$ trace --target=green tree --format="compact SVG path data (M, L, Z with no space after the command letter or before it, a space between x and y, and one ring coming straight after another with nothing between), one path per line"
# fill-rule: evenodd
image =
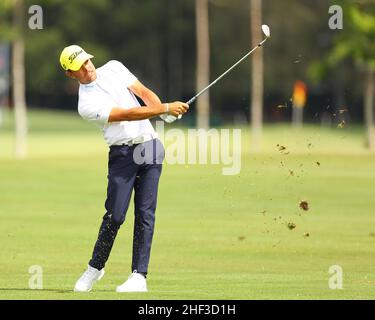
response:
M13 0L2 0L0 3L0 41L10 41L14 36L14 31L12 30L11 23L11 12Z
M374 93L375 51L375 3L369 0L353 3L353 1L341 0L334 3L342 6L344 15L344 23L343 30L339 30L334 38L332 47L326 55L321 61L313 63L310 69L310 73L313 79L320 80L338 72L341 66L348 61L354 61L356 68L363 76L364 90L363 89L364 103L364 110L367 138L367 146L371 149L375 149L374 122Z

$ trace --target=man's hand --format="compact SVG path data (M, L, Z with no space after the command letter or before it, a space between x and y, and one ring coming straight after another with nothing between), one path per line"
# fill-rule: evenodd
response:
M168 104L168 109L169 109L166 113L173 116L177 117L187 112L189 108L189 105L185 103L178 101L171 103Z
M178 115L176 115L176 112L171 113L171 111L160 116L161 119L168 123L172 123L178 119ZM181 115L187 112L187 110L190 107L186 104L181 102L176 102L174 103L169 103L169 108L170 110L172 105L172 108L174 104L177 104L177 109L178 111L182 104L182 109L186 111L181 111L183 112L178 114ZM186 108L187 105L187 109ZM178 112L180 112L179 110Z

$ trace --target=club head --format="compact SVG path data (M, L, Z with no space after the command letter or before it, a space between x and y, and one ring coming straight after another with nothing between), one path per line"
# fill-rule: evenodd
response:
M268 25L263 24L262 26L262 30L266 37L269 38L270 38L270 29Z

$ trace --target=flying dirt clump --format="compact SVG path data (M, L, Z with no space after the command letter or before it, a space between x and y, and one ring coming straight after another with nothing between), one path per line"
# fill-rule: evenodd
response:
M287 225L287 228L288 226L289 230L292 230L296 228L296 224L295 224L291 222L290 221Z
M283 151L286 150L286 147L278 144L276 146L278 147L279 151Z
M299 206L302 210L307 211L309 210L309 205L307 201L303 200L301 202L300 200Z
M287 151L287 147L286 147L282 145L278 144L275 146L279 149L277 150L282 154L287 155L291 152L289 151Z

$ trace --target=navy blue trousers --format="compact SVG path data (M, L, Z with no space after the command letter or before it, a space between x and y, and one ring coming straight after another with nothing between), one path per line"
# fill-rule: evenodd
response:
M115 239L119 229L125 220L133 189L134 189L134 195L135 215L133 241L133 249L131 271L136 271L147 275L153 235L154 231L155 213L157 202L158 185L162 169L162 164L165 153L162 143L157 139L155 139L144 143L132 146L110 146L108 168L108 179L107 198L105 204L106 211L99 232L98 236L89 265L99 270L104 267L108 259Z

